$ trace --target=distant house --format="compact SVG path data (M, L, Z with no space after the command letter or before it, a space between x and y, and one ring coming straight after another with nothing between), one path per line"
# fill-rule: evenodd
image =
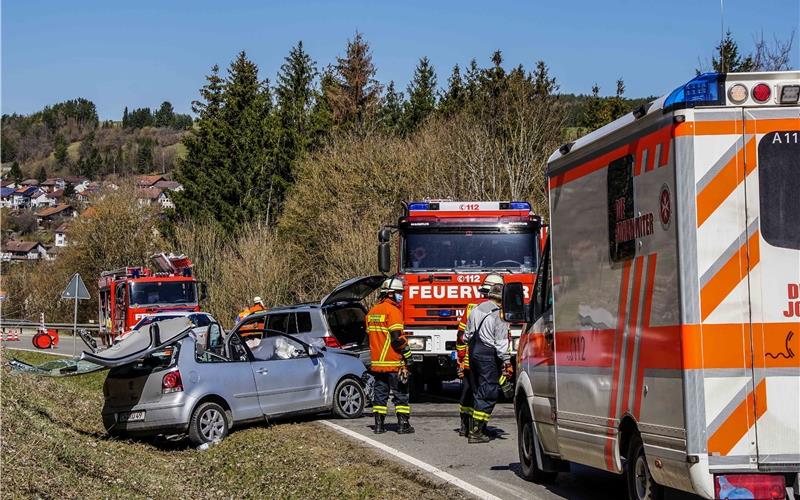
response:
M57 203L57 198L50 193L40 190L36 194L32 195L30 199L30 208L35 209L45 207L54 207Z
M65 204L60 204L53 207L45 208L34 213L40 226L46 223L52 223L59 220L70 217L75 217L77 213L72 206Z
M167 180L165 176L161 175L144 175L137 178L137 186L141 188L146 188L155 187L158 182Z
M68 228L69 224L66 222L60 225L55 229L54 234L54 247L63 247L67 245L67 241L66 232Z
M65 180L61 178L48 178L38 186L45 191L50 192L59 190L63 190L66 186Z
M155 187L151 187L149 188L142 188L137 190L137 198L140 205L145 206L157 205L164 209L174 208L175 207L174 203L166 191Z
M13 208L14 196L16 189L12 187L2 187L0 190L0 207L5 208Z
M152 186L160 189L168 191L181 191L184 189L183 185L176 181L162 180L157 182Z
M0 187L16 189L18 187L19 187L14 180L10 179L7 179L0 181Z
M24 186L15 190L12 196L11 209L25 209L31 207L31 198L41 191L35 186Z
M59 189L49 193L50 196L54 198L59 202L64 198L64 189Z
M48 254L46 249L40 242L33 242L9 240L2 247L0 254L0 259L5 262L14 261L43 260L48 259Z
M76 191L75 196L75 200L82 202L89 202L91 197L98 194L101 190L100 183L96 182L90 182L81 192Z
M73 185L73 190L77 193L81 193L89 184L89 179L83 176L66 176L64 179L65 183Z
M23 186L38 186L39 184L38 180L36 179L30 178L32 179L27 179L22 181L21 184Z

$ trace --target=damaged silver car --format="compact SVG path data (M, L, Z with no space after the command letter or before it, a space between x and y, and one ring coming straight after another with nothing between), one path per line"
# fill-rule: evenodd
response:
M111 368L104 385L105 403L102 412L104 425L109 434L117 436L135 435L186 434L194 445L222 440L232 427L246 422L261 421L291 415L330 412L341 418L356 418L362 415L366 402L361 380L366 368L356 355L336 349L313 346L282 332L267 331L258 348L251 350L236 331L226 335L218 323L196 328L187 318L175 318L151 324L148 335L133 336L100 353L83 352L81 359Z

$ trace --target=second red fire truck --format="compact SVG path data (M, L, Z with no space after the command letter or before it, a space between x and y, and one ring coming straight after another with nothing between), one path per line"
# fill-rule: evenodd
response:
M99 323L101 327L101 339L110 344L118 336L128 331L143 317L159 312L170 311L200 311L199 301L205 297L205 286L193 277L191 260L187 256L161 253L150 257L155 270L145 267L126 267L102 273L98 281L99 297Z
M505 279L524 283L529 289L534 281L540 245L541 218L532 214L530 203L514 201L474 202L442 200L403 203L403 213L396 225L383 227L379 233L379 269L387 274L391 267L390 237L396 232L399 236L398 247L399 253L397 272L407 286L402 305L405 325L413 355L417 383L428 383L428 390L438 390L442 381L456 378L455 348L458 322L467 305L479 297L478 288L488 273L505 274ZM512 330L514 350L519 338L519 327Z

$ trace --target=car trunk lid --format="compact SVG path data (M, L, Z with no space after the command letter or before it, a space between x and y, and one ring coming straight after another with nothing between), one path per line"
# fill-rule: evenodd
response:
M129 336L114 346L97 353L92 353L85 351L81 353L80 359L92 362L107 367L113 367L122 366L143 358L156 351L176 342L188 334L194 326L188 318L181 317L154 323L148 329Z

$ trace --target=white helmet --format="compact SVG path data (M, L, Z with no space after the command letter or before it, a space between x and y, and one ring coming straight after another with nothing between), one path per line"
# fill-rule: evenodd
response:
M404 287L403 282L399 279L395 277L390 277L385 279L381 286L380 291L381 294L390 293L401 293L404 291Z
M264 303L263 299L259 296L255 296L257 297L254 297L253 302L254 304L258 304L264 307Z
M493 272L492 274L487 275L483 282L479 288L480 293L484 294L488 294L491 288L495 285L503 285L504 281L502 276Z

